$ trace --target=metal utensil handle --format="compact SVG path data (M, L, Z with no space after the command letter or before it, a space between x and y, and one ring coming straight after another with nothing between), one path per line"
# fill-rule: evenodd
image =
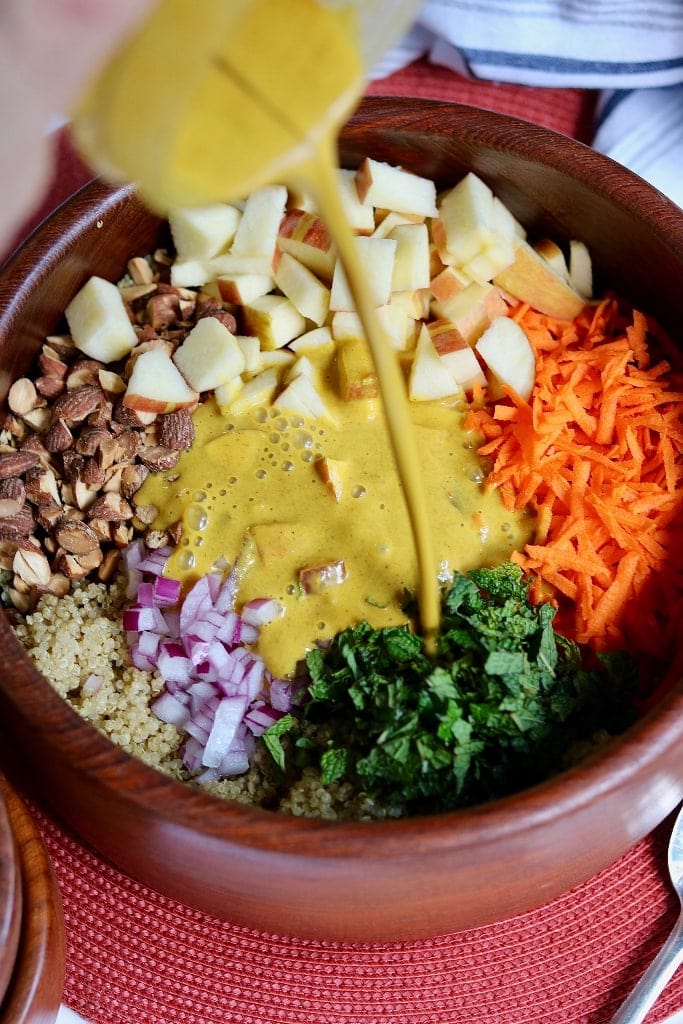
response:
M674 927L658 954L613 1018L610 1024L640 1024L678 968L683 961L683 914L681 914Z

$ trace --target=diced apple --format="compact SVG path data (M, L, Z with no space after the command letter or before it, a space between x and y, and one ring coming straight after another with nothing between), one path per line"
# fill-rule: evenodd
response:
M329 411L312 379L307 374L300 374L294 378L274 400L273 405L279 409L297 412L308 419L329 418Z
M593 288L592 261L588 247L580 240L569 240L569 276L571 284L578 293L588 301L592 296Z
M416 350L410 373L408 386L409 396L412 401L429 401L458 396L463 391L455 380L434 346L427 326L423 324L418 335Z
M371 235L375 228L374 207L361 203L356 189L355 170L337 169L336 173L339 189L339 194L344 210L346 221L350 228L358 235Z
M122 401L123 405L134 410L147 413L165 413L184 408L192 408L197 404L198 393L192 389L176 366L171 357L164 349L159 347L150 349L140 354L135 360Z
M547 261L557 275L564 280L569 280L569 272L564 254L560 246L555 242L546 238L541 238L532 245L537 254Z
M493 224L496 235L509 241L513 241L526 238L526 231L522 224L517 220L506 205L502 202L498 196L494 195L492 204Z
M278 233L285 211L287 199L287 189L280 185L269 185L256 190L250 194L245 204L242 216L230 251L233 256L257 256L264 257L272 261L275 252Z
M134 348L138 340L118 287L113 283L97 276L91 276L66 307L66 318L74 345L91 358L107 363L120 359Z
M274 252L268 255L257 254L253 255L243 255L230 252L220 254L206 261L205 268L210 280L224 276L229 277L240 274L264 276L273 276Z
M249 528L250 539L254 546L259 559L264 566L276 564L289 555L295 546L298 530L298 524L294 522L269 522L252 524Z
M263 370L273 366L280 374L283 370L292 366L296 359L296 355L287 347L278 349L266 350L261 350L261 366Z
M277 246L280 251L291 255L324 281L329 283L332 277L336 256L336 250L329 232L320 217L315 214L299 209L291 209L285 215L279 227Z
M339 345L337 352L337 365L340 396L346 401L353 401L361 399L373 399L379 395L379 385L375 365L366 341L361 337L349 337Z
M359 316L355 311L338 311L333 314L330 324L331 332L333 339L337 344L341 344L348 340L365 339L364 329Z
M203 317L197 322L177 349L173 357L174 362L186 380L194 390L201 393L215 388L241 373L245 367L244 355L235 337L217 317Z
M400 299L404 296L416 296L422 292L399 293L392 293L391 301L387 305L377 308L376 315L385 337L393 349L403 352L414 344L416 327L416 319Z
M475 282L484 284L491 282L496 275L507 267L514 261L515 251L513 243L501 238L493 238L495 239L469 261L460 266L461 272Z
M298 578L302 589L305 594L322 594L332 587L341 585L347 580L347 570L343 558L326 564L307 566L299 571Z
M486 385L486 378L474 352L470 345L462 337L459 331L451 321L444 319L430 321L427 326L434 347L454 379L465 391L470 392L476 384Z
M425 220L424 216L417 214L410 214L400 213L394 210L386 211L380 211L376 209L375 214L376 227L373 233L373 237L388 237L392 232L395 227L407 224L424 224Z
M169 226L178 257L183 260L191 259L204 260L212 257L228 247L233 240L241 217L240 211L236 207L223 203L219 203L192 208L174 209L169 215Z
M455 255L449 251L447 244L446 231L442 218L436 217L431 220L431 238L434 252L440 263L444 266L454 266L458 262Z
M467 344L453 322L445 318L439 318L426 324L433 345L439 355L442 356L449 352L460 349Z
M260 345L260 340L257 336L251 335L236 335L235 339L242 353L244 360L244 373L254 374L262 369L262 355Z
M345 462L323 456L315 461L314 466L319 475L329 492L336 502L341 501L343 494L343 482Z
M360 201L366 205L385 208L401 213L419 214L426 217L436 216L436 188L433 181L392 165L369 158L365 158L357 170L355 176L356 188Z
M319 352L327 349L331 349L333 345L333 339L331 327L329 325L325 325L306 332L291 342L289 346L291 350L297 353L312 352Z
M446 266L442 261L430 231L430 280L434 278L444 270Z
M412 321L427 319L430 313L431 297L431 293L429 289L425 288L421 288L403 291L392 291L389 306L395 308L400 308Z
M330 302L330 291L309 268L287 252L282 252L275 274L275 284L292 303L302 316L312 321L318 326L322 326L328 314Z
M314 383L317 380L318 374L314 365L307 356L297 356L294 360L285 375L285 381L288 383L294 380L296 376L304 375L308 376Z
M239 305L244 305L273 290L274 282L272 275L252 274L236 274L216 277L215 283L219 296L223 302Z
M431 293L436 301L443 303L447 302L471 283L470 279L455 267L451 266L446 266L435 276L430 280L430 287Z
M318 207L314 196L309 192L297 185L290 184L289 189L288 208L301 210L305 212L318 213Z
M396 241L391 288L392 291L405 291L429 287L430 278L429 269L429 239L426 224L402 224L393 228L388 237Z
M474 351L468 344L463 343L460 348L452 349L442 355L441 358L456 382L466 393L470 393L477 385L484 387L487 382L486 377Z
M287 297L273 294L269 294L257 298L243 307L243 321L246 332L259 336L262 349L269 350L281 348L306 330L306 320Z
M476 351L484 362L490 374L490 382L492 386L491 398L498 398L503 392L503 384L512 389L523 399L527 400L532 393L536 372L534 351L524 331L516 321L506 316L495 318L475 346Z
M394 262L397 244L395 240L359 236L355 240L360 269L375 306L381 306L389 301L391 291ZM330 300L330 310L354 310L355 306L341 261L337 261L332 282Z
M375 313L381 329L389 345L395 350L402 351L411 346L414 340L415 324L414 318L409 314L400 302L393 303L396 296L400 296L404 293L394 293L391 303L376 308ZM341 344L348 340L362 339L365 345L365 332L358 313L350 311L338 311L332 316L331 329L334 341Z
M173 263L170 270L170 282L173 286L181 288L201 288L213 278L213 272L207 261L193 258L188 259L176 259Z
M474 172L470 172L440 198L439 215L443 225L447 250L454 255L458 264L465 264L494 241L496 236L496 216L493 210L493 192Z
M242 377L238 376L217 387L214 392L214 397L216 402L221 410L226 411L230 409L244 386L244 382Z
M240 415L258 406L265 405L270 403L277 389L279 381L279 373L275 368L270 367L244 383L228 406L230 413L234 415Z
M531 307L556 319L567 320L573 319L582 311L586 301L569 283L562 279L544 259L526 242L520 242L516 248L514 262L494 278L494 282L515 298L528 303Z
M496 287L491 284L481 284L473 282L446 302L432 304L432 311L437 317L451 320L466 343L473 345L495 317L504 315L507 311L507 304Z

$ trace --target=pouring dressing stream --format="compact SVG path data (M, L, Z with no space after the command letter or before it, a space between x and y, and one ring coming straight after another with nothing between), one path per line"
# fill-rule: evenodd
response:
M361 4L292 0L285 5L277 0L211 0L200 14L192 0L165 0L101 75L75 115L76 137L89 160L109 177L136 181L148 204L163 213L174 207L236 200L263 184L278 182L302 190L313 198L334 238L377 373L385 420L410 522L418 566L418 602L421 630L428 650L433 651L440 618L440 597L435 554L403 378L398 362L384 336L358 260L335 177L337 134L362 93L365 77L361 43L368 49L367 29L385 48L404 29L415 4ZM173 53L174 75L167 77L167 53Z

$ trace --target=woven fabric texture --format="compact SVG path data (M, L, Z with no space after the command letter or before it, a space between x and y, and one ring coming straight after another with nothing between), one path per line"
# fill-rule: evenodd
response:
M587 143L591 142L594 132L594 116L598 92L576 89L542 88L503 84L466 78L449 69L431 64L425 59L421 59L385 78L372 82L367 89L368 95L392 95L457 102L492 110L538 124Z
M36 812L42 833L56 870L65 912L68 945L65 1004L95 1024L605 1024L662 944L675 919L676 902L666 879L665 858L669 821L595 878L539 909L495 925L416 942L359 944L316 941L237 927L177 903L129 879L96 856L44 814ZM653 1024L683 1006L683 974L674 980L647 1020Z

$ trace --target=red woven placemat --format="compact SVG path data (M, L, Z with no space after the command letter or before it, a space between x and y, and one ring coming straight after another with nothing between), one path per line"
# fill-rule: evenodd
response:
M576 89L540 88L487 82L466 78L446 68L433 65L422 58L388 77L371 83L367 89L368 95L392 95L457 102L492 110L530 121L587 143L591 142L593 134L593 121L598 94L593 91Z
M96 1024L469 1024L604 1024L659 948L674 919L677 905L666 880L665 851L669 822L594 879L538 910L499 924L424 941L383 944L345 944L266 934L226 923L172 901L127 878L36 807L36 817L56 870L64 907L68 935L65 1004ZM470 103L519 116L589 142L595 97L589 93L476 83L421 61L368 88L369 93L419 96ZM51 188L21 230L19 238L90 176L61 133L55 137L55 173ZM683 1005L683 976L674 980L647 1020L653 1024Z
M470 1024L605 1024L661 945L675 918L676 903L666 880L665 849L670 821L598 876L542 908L502 923L417 942L351 944L268 934L229 924L174 902L123 876L39 812L38 820L58 878L65 911L67 942L66 1004L96 1024ZM657 1022L683 1005L683 975L674 980L647 1021Z

